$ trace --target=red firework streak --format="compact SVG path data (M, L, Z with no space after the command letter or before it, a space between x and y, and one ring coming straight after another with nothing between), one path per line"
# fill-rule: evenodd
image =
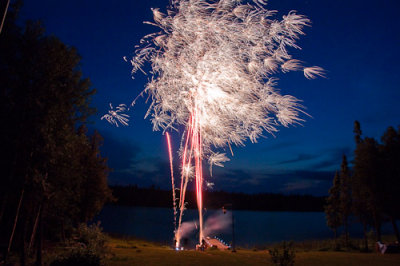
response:
M170 164L171 179L172 187L173 206L174 214L174 227L176 227L176 218L177 212L176 203L175 184L173 169L173 161L171 144L170 137L168 132L166 132L167 143L168 145L168 149Z
M182 166L180 190L179 205L180 214L179 216L178 225L175 231L176 246L179 248L181 236L180 225L181 227L183 213L185 209L185 198L187 187L191 173L192 158L194 158L195 174L196 193L199 216L199 243L201 243L203 238L203 220L202 211L203 207L202 186L203 182L202 163L202 143L201 139L199 115L195 107L195 111L191 114L186 132L186 138L182 156ZM170 162L174 207L174 215L176 215L175 193L174 190L175 186L174 183L171 146L169 134L167 133L167 138ZM175 219L175 224L176 222L176 216Z
M203 181L202 162L202 147L200 127L200 120L196 119L195 130L193 131L192 142L194 142L194 146L195 152L194 151L195 163L195 169L196 189L197 203L199 214L199 244L201 244L203 239L203 220L202 211L203 207L202 188ZM196 118L197 118L198 114L196 111Z

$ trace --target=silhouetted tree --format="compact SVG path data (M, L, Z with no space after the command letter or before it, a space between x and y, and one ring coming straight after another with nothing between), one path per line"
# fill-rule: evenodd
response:
M381 140L383 144L381 145L382 165L382 173L381 182L383 186L383 192L382 199L383 209L384 213L388 216L392 224L397 239L400 243L400 236L398 228L396 222L396 220L400 218L400 148L400 128L398 132L392 127L389 127L382 136Z
M80 207L80 220L86 222L92 219L102 208L105 202L109 201L112 198L111 191L108 186L107 179L109 169L106 163L108 161L101 157L99 147L102 145L103 139L99 133L96 130L93 135L86 142L84 152L81 152L80 165L84 166L82 173L82 180L80 188L81 192L80 193L81 198ZM81 137L85 139L86 134Z
M373 225L376 231L377 241L381 240L382 209L382 202L383 186L381 176L382 176L379 149L379 145L375 139L366 137L357 146L355 153L354 166L353 185L356 189L355 199L356 203L353 205L358 216L359 216L365 223L370 215Z
M361 137L362 133L361 128L359 121L356 120L354 123L354 128L353 132L355 135L355 141L356 145L357 145L362 142L362 138Z
M349 219L351 212L351 178L350 171L348 167L347 159L345 155L343 155L339 177L340 177L340 211L342 219L342 223L344 228L345 244L347 248L349 244L349 229L348 231L349 223Z
M89 139L86 130L77 129L95 110L89 106L91 96L96 92L91 87L89 79L84 79L79 68L80 57L75 49L66 45L55 37L44 35L44 29L38 22L28 22L24 28L18 27L16 21L19 4L13 4L10 8L0 38L0 109L3 126L0 132L0 153L3 173L0 178L1 195L0 220L0 244L6 243L8 250L19 247L21 251L21 264L24 264L26 247L36 246L38 250L38 260L41 264L41 250L42 236L55 240L59 239L65 233L65 227L72 227L81 222L86 222L112 197L106 181L108 170L105 159L101 157L99 149L101 138L97 132Z
M368 206L367 202L367 198L369 198L369 187L368 187L364 177L356 170L355 170L352 177L352 210L354 215L356 216L363 227L364 245L364 250L368 252L368 240L367 229L372 220L370 212ZM361 143L362 145L363 140L361 136L361 127L359 122L355 121L354 125L354 129L356 146L356 151ZM358 160L358 158L355 159Z
M328 227L332 229L334 233L335 245L337 249L336 239L337 241L337 230L342 224L343 220L341 216L341 204L340 193L341 189L339 173L337 172L336 172L333 180L333 184L329 191L329 195L327 199L327 203L325 206L325 211L327 223Z

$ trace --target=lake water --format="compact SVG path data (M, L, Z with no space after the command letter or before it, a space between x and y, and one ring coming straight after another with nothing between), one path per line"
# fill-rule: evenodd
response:
M316 239L324 239L333 237L332 231L326 226L325 214L321 212L275 212L234 210L234 216L235 242L237 246L248 247L260 246L270 243L293 240L298 241ZM96 221L101 221L101 225L106 232L119 234L157 242L168 245L171 245L173 241L173 209L161 208L131 207L117 206L105 206L102 211L96 219ZM231 219L230 212L226 213L226 219L221 209L219 210L207 210L204 214L204 219L209 228L217 229L212 221L222 218L225 220L220 223L229 222L224 230L214 230L208 235L212 237L216 236L230 243L232 236L232 228L230 223ZM198 220L198 214L197 210L185 210L183 221L192 222ZM195 229L187 238L188 245L193 247L199 234ZM352 236L362 236L361 226L354 224L350 230ZM383 228L383 233L392 234L390 225L386 224Z

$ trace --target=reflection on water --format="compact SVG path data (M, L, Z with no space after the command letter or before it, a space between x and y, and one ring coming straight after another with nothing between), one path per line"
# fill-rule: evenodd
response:
M235 242L237 246L250 247L287 240L303 241L301 240L332 238L332 232L326 225L325 214L321 212L272 212L242 211L236 210L234 214ZM168 245L173 244L173 209L161 208L129 207L117 206L106 206L95 220L100 220L105 232L115 233L162 243ZM210 237L218 236L230 244L232 237L232 228L230 227ZM197 221L198 210L186 210L183 219L185 221ZM198 237L198 233L196 229L184 242L188 246L194 246ZM357 225L353 225L351 229L352 236L362 236L361 227ZM221 214L222 210L209 210L205 211L205 218ZM391 226L385 225L383 229L383 233L391 233Z

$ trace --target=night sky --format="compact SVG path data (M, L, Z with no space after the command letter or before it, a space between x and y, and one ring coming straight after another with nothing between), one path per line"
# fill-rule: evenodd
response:
M338 0L332 1L310 0L269 0L268 8L278 10L277 19L293 10L310 17L313 26L305 29L306 34L298 42L302 51L290 50L294 57L312 65L322 66L327 72L327 79L306 80L300 71L279 76L278 86L283 94L290 94L303 100L311 117L303 116L306 121L302 126L283 128L274 137L267 134L255 144L247 142L245 147L233 147L234 157L222 168L216 167L209 181L216 183L214 189L248 193L269 192L326 195L331 184L335 170L339 169L343 153L352 160L354 147L353 128L354 119L360 121L364 136L379 138L388 126L400 126L399 90L400 56L400 22L398 14L400 2L396 0ZM103 155L109 158L109 166L114 169L109 178L110 184L136 184L146 187L152 185L170 189L168 158L164 136L159 132L153 132L150 120L143 119L148 106L142 98L130 113L130 126L116 128L99 118L108 111L110 101L115 105L122 103L129 104L143 90L148 77L136 72L135 79L131 79L131 65L123 60L124 56L130 57L141 37L159 30L142 22L152 20L151 8L159 7L164 10L168 0L120 0L116 1L102 0L25 0L21 13L21 21L28 19L41 19L48 34L54 34L68 45L76 47L82 57L81 68L85 77L89 77L98 93L92 100L99 113L91 118L91 130L97 129L104 137ZM175 151L182 135L173 132Z

